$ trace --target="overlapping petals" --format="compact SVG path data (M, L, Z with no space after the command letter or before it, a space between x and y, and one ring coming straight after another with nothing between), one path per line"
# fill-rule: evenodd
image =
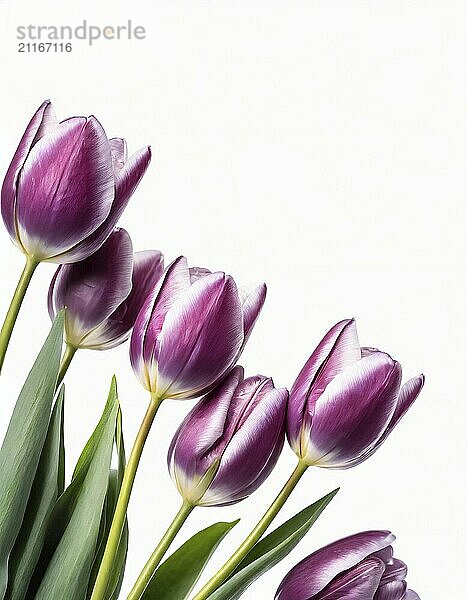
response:
M276 389L271 379L263 376L255 376L244 379L242 367L236 366L220 385L199 402L185 419L174 436L168 456L169 469L179 491L184 498L194 504L205 506L223 505L240 501L258 488L270 474L276 463L282 449L285 437L285 417L288 392L284 389Z
M413 378L401 387L402 370L400 364L385 353L372 348L362 348L359 344L354 320L345 320L335 325L325 336L302 369L291 390L287 419L287 433L290 445L299 457L309 464L329 468L348 468L363 462L379 448L414 401L422 389L424 381L423 375Z
M153 293L147 300L136 321L131 340L130 356L134 370L143 385L152 393L162 398L190 398L202 395L217 384L236 363L246 342L265 300L266 285L260 285L242 299L233 278L220 272L212 273L205 269L189 269L185 257L179 257L169 267Z
M405 578L407 574L407 567L403 562L393 557L393 550L391 545L395 538L389 531L369 531L353 535L333 543L311 554L292 569L282 581L276 593L275 600L420 600L416 593L407 589Z
M96 117L73 117L58 123L51 104L48 100L42 104L28 125L7 172L2 188L1 197L2 216L11 238L24 253L38 261L48 261L63 264L82 260L97 250L109 236L150 162L150 148L141 149L127 161L125 141L119 139L109 140Z
M105 349L113 347L123 342L129 335L141 307L163 273L163 257L159 251L147 251L133 254L131 239L124 229L116 229L95 253L81 262L59 266L50 285L48 298L49 314L53 320L59 310L66 307L65 330L65 341L74 348Z

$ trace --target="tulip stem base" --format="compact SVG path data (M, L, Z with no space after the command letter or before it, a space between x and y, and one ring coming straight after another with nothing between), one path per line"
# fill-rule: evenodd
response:
M269 508L248 536L222 567L218 571L194 597L193 600L206 600L233 572L254 546L261 538L271 523L285 503L308 467L304 462L300 461L290 477Z
M156 569L176 536L191 513L195 506L185 500L163 537L145 565L128 596L126 600L137 600L141 597L149 583Z
M114 563L115 556L120 542L121 535L123 530L128 506L135 477L145 443L156 414L159 408L162 403L163 399L152 395L151 400L135 440L125 471L113 518L106 545L92 594L91 600L103 600L106 596L107 587Z
M39 263L35 259L28 256L26 259L26 263L20 277L2 327L0 334L0 373L2 368L8 346L17 317L29 285L35 270Z
M63 381L64 377L67 372L73 358L77 350L77 348L69 344L66 344L65 350L62 357L58 376L57 383L57 389L61 382Z

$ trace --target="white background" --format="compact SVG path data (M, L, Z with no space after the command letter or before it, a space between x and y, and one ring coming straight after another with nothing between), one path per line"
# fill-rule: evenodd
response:
M297 561L326 542L366 528L387 528L397 533L396 553L410 565L409 582L424 600L465 600L465 466L466 450L465 421L465 203L467 154L466 81L467 6L465 2L322 1L308 2L32 2L4 0L0 3L1 26L0 171L4 173L28 118L45 97L53 98L59 117L95 113L110 135L126 136L131 151L150 142L155 160L121 222L131 233L136 248L160 247L169 261L184 252L192 264L228 271L241 283L267 280L270 292L264 312L241 360L249 373L273 374L277 385L289 385L323 333L338 319L356 316L362 343L386 349L403 363L405 378L425 371L428 380L422 395L383 448L367 463L345 472L311 469L280 516L278 523L340 484L341 492L307 537L283 563L253 585L244 597L271 599L281 578ZM148 399L130 369L127 344L114 351L78 353L67 378L67 461L70 471L103 406L112 373L117 372L127 443L130 447ZM165 456L171 435L193 402L167 402L157 419L141 463L130 507L131 535L130 554L123 592L128 590L180 502L166 471ZM5 428L14 399L47 331L46 292L54 267L42 264L35 277L16 328L0 383L2 424ZM91 47L79 41L71 54L18 54L17 25L79 25L83 19L99 26L125 24L128 18L147 29L146 41L102 41ZM243 519L217 553L208 574L218 567L271 501L296 462L287 446L273 475L251 499L226 509L198 509L178 540L217 520ZM5 312L23 260L4 233L0 238L1 314Z

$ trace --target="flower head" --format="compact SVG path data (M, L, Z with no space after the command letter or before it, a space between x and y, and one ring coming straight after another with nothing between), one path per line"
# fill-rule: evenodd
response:
M4 222L12 240L25 254L38 262L47 261L61 264L79 261L96 251L110 234L145 172L150 161L150 148L143 148L127 160L125 140L118 138L108 140L100 122L94 117L73 117L58 123L51 103L47 100L39 107L27 127L13 158L4 180L1 193L1 209Z
M163 398L192 398L201 395L215 386L236 363L249 336L265 300L266 287L263 283L242 298L232 277L220 272L212 273L205 269L190 269L185 258L180 257L170 265L141 310L132 333L130 355L133 368L144 387L157 396Z
M242 500L258 488L272 471L282 450L285 437L285 421L287 390L275 388L271 379L260 375L243 379L243 368L237 365L219 386L200 401L187 416L174 436L168 455L168 462L171 475L183 498L195 504L206 506L230 504Z
M53 320L60 309L66 307L65 320L65 341L74 348L107 349L118 345L127 339L141 307L163 273L163 255L155 250L133 253L131 238L124 229L116 229L93 255L78 263L59 266L50 284L48 300L49 314Z
M299 457L310 465L331 468L349 468L362 462L372 455L386 439L421 391L424 381L423 375L411 379L401 387L402 370L400 364L385 353L373 348L360 347L354 320L346 320L338 323L327 333L304 366L291 389L287 420L287 433L290 445Z
M275 600L420 600L416 593L408 589L405 580L407 573L407 566L401 561L393 557L392 543L395 539L394 535L387 531L367 531L350 536L333 543L311 554L292 569L282 581L276 593Z

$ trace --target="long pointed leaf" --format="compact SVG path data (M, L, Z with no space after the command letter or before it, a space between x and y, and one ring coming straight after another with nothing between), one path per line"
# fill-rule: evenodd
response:
M102 515L97 547L94 558L88 590L88 598L90 597L103 555L107 541L117 502L123 479L126 463L123 435L121 410L118 410L117 421L115 436L115 441L118 462L117 469L110 471L105 506ZM121 587L126 561L128 546L128 523L126 518L124 527L113 565L113 570L109 579L106 595L106 600L112 600L113 597L117 598Z
M254 581L288 555L292 549L296 546L309 530L338 491L335 490L300 512L257 543L228 580L209 596L209 600L237 600Z
M10 557L9 566L9 579L5 600L24 600L29 584L41 552L52 509L60 492L61 480L61 470L63 443L62 433L63 429L64 387L62 387L54 406L46 438L27 506L25 515L21 529Z
M99 423L99 435L93 438L93 443L86 446L85 452L92 454L86 459L87 467L73 505L73 511L65 530L47 568L35 597L36 600L61 600L65 599L81 600L85 599L100 526L102 512L108 484L108 475L111 461L118 407L118 401L114 384L112 397L110 409L104 411L106 418ZM80 463L79 477L83 476L83 459ZM76 470L75 477L79 476Z
M239 521L231 522L219 522L195 534L169 557L156 571L142 596L140 600L186 600L193 589L207 564L218 546L227 534Z
M0 599L4 598L7 585L9 556L21 526L47 432L57 379L61 354L64 314L59 313L18 397L0 452Z
M42 552L35 572L30 585L27 597L34 598L43 576L62 537L70 521L84 480L96 450L97 445L104 427L114 406L117 393L116 380L113 378L106 404L100 420L86 444L77 462L70 485L65 490L58 499L52 511L51 520L52 526L48 528Z

